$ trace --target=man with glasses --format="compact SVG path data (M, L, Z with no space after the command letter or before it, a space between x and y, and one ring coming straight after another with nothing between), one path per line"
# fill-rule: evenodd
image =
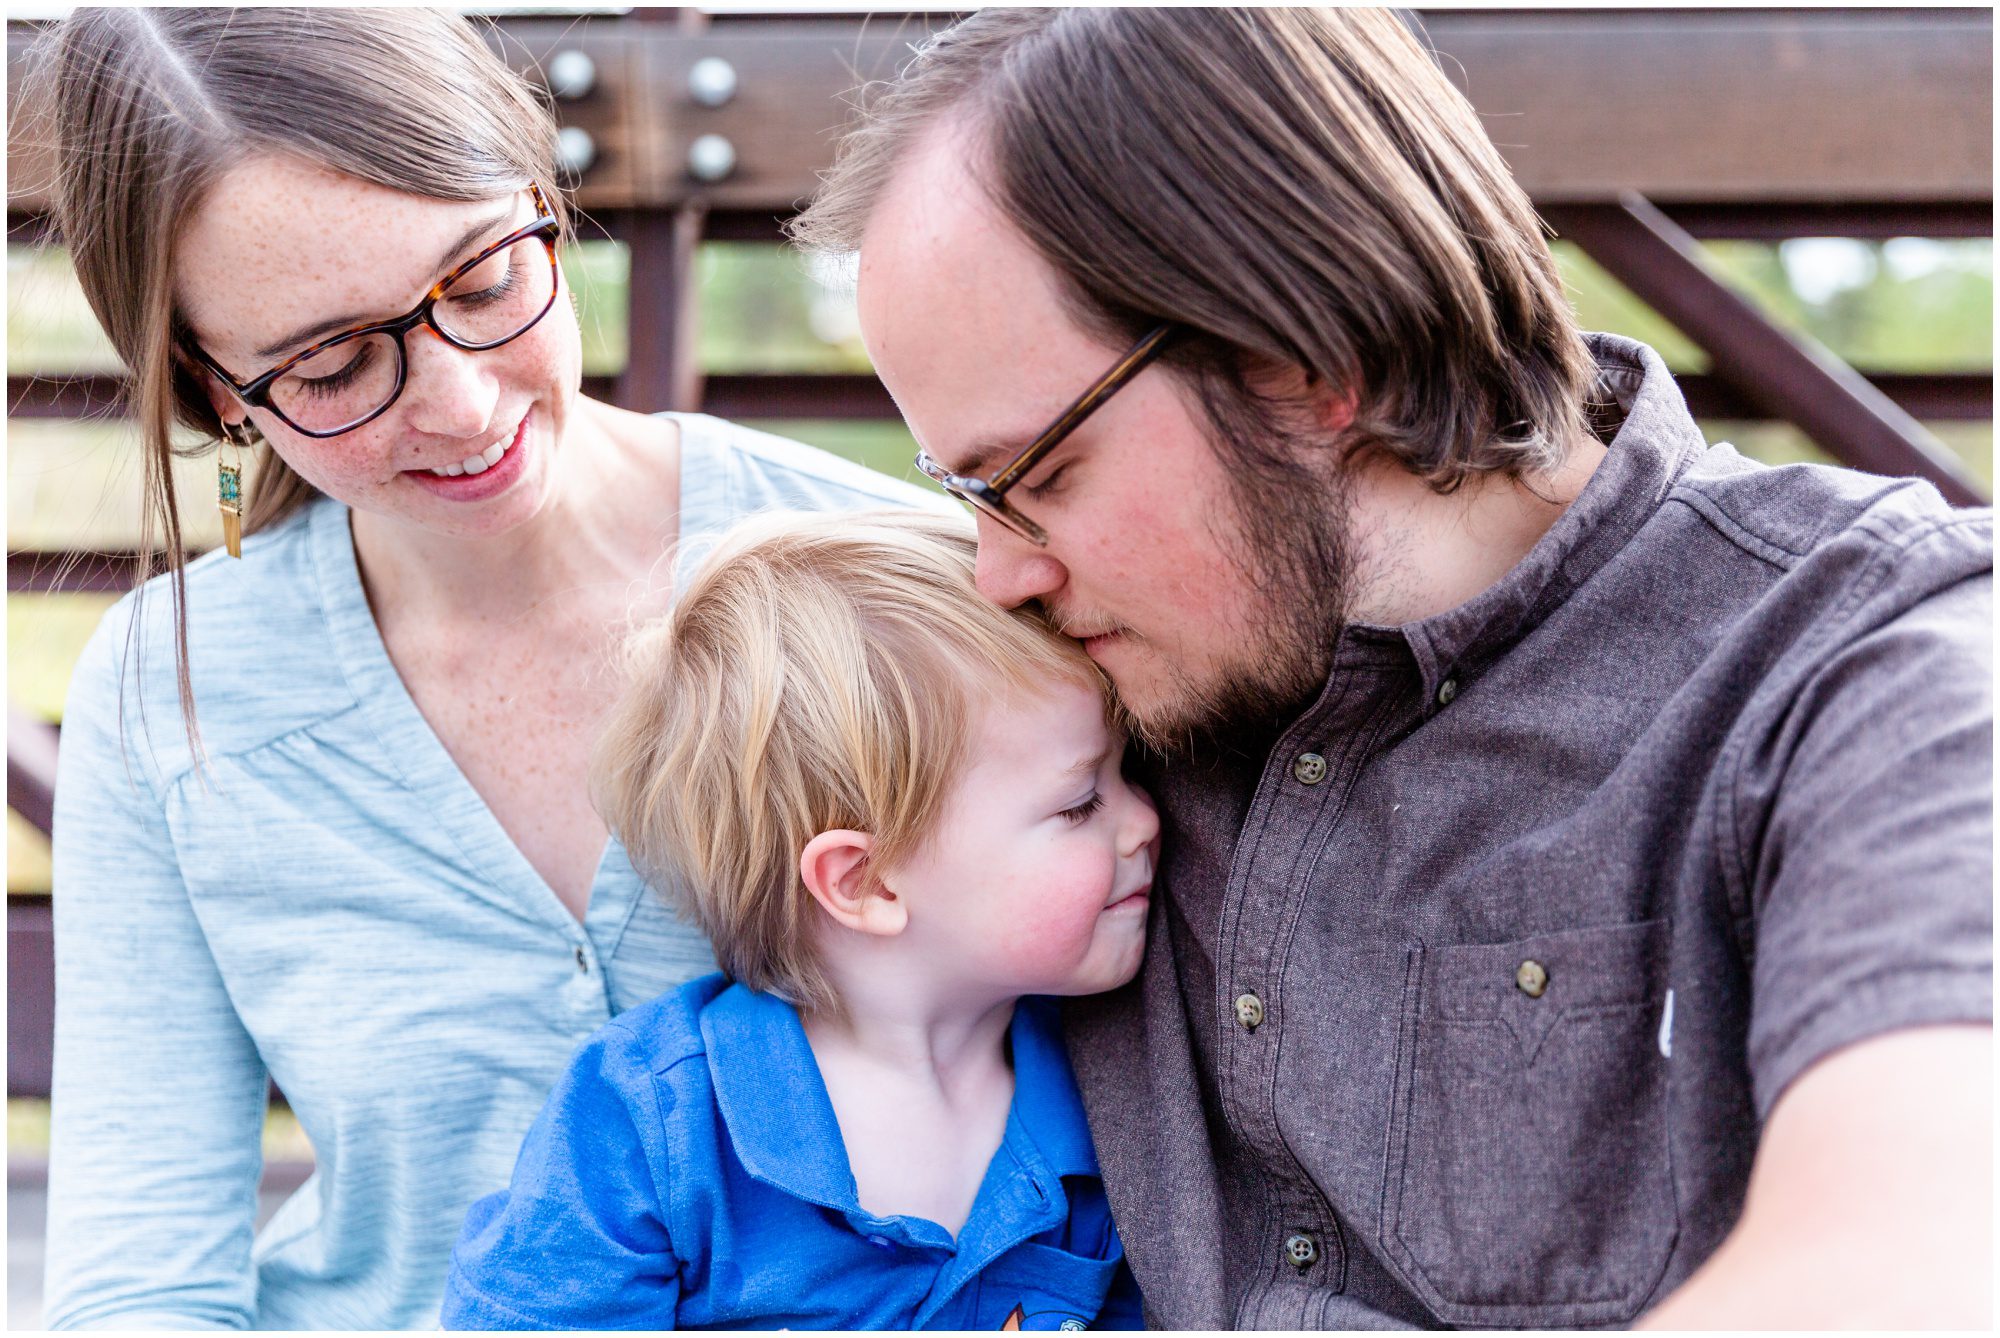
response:
M1470 109L1395 17L1365 10L985 10L936 38L869 109L796 232L807 246L859 253L863 337L923 448L920 467L979 514L981 590L1003 605L1039 601L1086 645L1151 750L1167 845L1145 972L1131 988L1072 1008L1070 1040L1114 1206L1154 1324L1171 1327L1770 1325L1985 1324L1990 1262L1991 867L1990 516L1950 510L1929 486L1822 468L1766 470L1703 440L1657 355L1629 340L1579 333L1536 218Z

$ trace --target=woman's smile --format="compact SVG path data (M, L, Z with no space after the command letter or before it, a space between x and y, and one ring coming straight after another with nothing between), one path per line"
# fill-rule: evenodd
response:
M530 442L534 414L531 410L521 418L513 433L451 464L403 470L402 476L437 496L460 502L476 502L496 495L510 487L521 475L531 451Z

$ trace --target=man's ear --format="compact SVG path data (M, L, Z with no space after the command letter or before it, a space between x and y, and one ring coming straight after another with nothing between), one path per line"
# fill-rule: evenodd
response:
M1346 431L1352 424L1357 412L1357 403L1351 391L1330 389L1322 383L1315 387L1314 403L1320 426L1327 431L1338 434Z
M1260 393L1281 401L1305 407L1314 426L1329 433L1342 433L1351 425L1357 411L1356 399L1352 389L1337 387L1299 365L1265 365L1250 369L1248 378L1252 387Z
M834 922L855 932L891 938L904 930L908 921L907 908L897 894L878 881L870 862L874 838L854 830L838 829L820 833L807 843L800 857L800 875L807 889Z

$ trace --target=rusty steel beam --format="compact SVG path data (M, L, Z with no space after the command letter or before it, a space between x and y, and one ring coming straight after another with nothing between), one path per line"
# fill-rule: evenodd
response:
M13 418L84 418L114 416L121 414L124 376L114 373L97 374L8 376L8 417Z
M1945 239L1979 239L1993 236L1993 209L1988 201L1905 202L1870 200L1866 201L1689 203L1653 201L1658 208L1689 234L1703 240L1781 241L1797 237L1840 237L1877 242L1902 237ZM709 213L702 240L709 241L783 243L788 210L717 210ZM60 236L47 214L9 212L8 242L19 245L58 245ZM592 220L579 220L586 229ZM598 229L608 239L609 229Z
M7 217L7 240L10 245L41 246L59 244L59 234L52 215L41 211L20 211L10 208Z
M611 237L628 245L631 266L628 287L628 354L626 370L618 379L613 402L640 412L696 410L701 404L701 372L697 361L695 264L704 226L704 211L698 204L669 211L645 210L621 211L606 221Z
M138 568L136 552L92 552L41 550L9 550L7 557L7 586L9 593L84 593L99 594L122 593L134 585Z
M1814 9L1442 10L1421 15L1447 74L1468 93L1521 184L1537 202L1609 202L1625 189L1682 203L1887 201L1971 206L1992 200L1991 15L1979 9L1909 10ZM507 16L495 31L500 53L539 86L550 57L572 49L592 57L597 77L588 91L555 102L563 122L590 135L594 155L579 179L579 201L587 210L701 204L716 210L789 210L811 193L848 113L844 99L859 83L892 75L918 40L946 19L907 15L892 17L828 16L689 27L613 16ZM31 137L37 110L16 106L24 50L36 27L9 24L10 207L37 208L49 182L47 148ZM738 78L733 96L705 105L689 86L690 70L708 56L728 61ZM735 149L734 170L711 180L690 170L690 145L708 134L726 137Z
M1707 9L1513 10L1470 7L1420 13L1444 69L1477 109L1518 181L1537 202L1612 202L1628 190L1656 200L1701 203L1873 200L1986 204L1992 200L1992 15L1986 10Z
M1640 196L1629 194L1616 206L1563 207L1544 211L1551 224L1712 356L1713 376L1767 416L1792 422L1842 463L1879 474L1928 478L1955 505L1976 505L1986 500L1949 450L1885 394L1817 342L1781 329L1711 272L1697 242Z
M784 239L783 223L791 216L790 211L760 210L711 211L703 239L713 241L782 243Z
M879 420L900 423L900 414L886 389L872 373L855 374L743 374L709 377L704 411L726 418Z
M1990 238L1993 233L1993 210L1990 200L1905 203L1895 201L1676 203L1654 200L1654 204L1688 234L1706 240L1780 241L1796 237L1839 237L1876 241L1902 237L1965 239Z
M1932 374L1870 373L1865 379L1911 416L1923 421L1987 421L1993 417L1993 383L1991 375L1954 373ZM1693 416L1700 418L1755 419L1770 417L1766 411L1726 381L1710 374L1684 373L1675 375Z

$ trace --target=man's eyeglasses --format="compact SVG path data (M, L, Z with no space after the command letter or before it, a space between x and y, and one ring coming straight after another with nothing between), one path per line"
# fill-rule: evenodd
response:
M315 343L277 367L243 383L235 379L189 339L189 353L228 384L245 404L266 408L296 432L318 439L335 436L359 427L383 414L401 394L407 380L406 336L419 325L427 326L448 344L471 352L494 348L515 339L534 326L553 306L557 289L557 240L560 227L539 187L530 186L538 218L485 249L443 277L416 307L401 317L348 330Z
M987 481L952 473L923 451L919 451L915 464L927 476L968 505L1040 547L1048 543L1046 531L1006 500L1006 493L1110 398L1157 357L1175 326L1162 324L1147 333L1049 426Z

